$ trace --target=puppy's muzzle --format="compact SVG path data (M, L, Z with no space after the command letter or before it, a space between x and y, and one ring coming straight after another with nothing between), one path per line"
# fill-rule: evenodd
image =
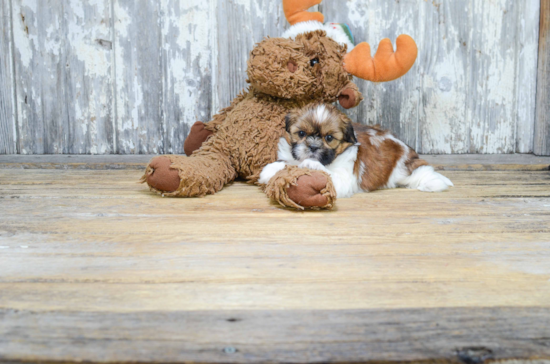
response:
M307 146L310 150L313 153L320 149L322 146L322 140L319 139L321 138L311 136L307 138L306 143Z

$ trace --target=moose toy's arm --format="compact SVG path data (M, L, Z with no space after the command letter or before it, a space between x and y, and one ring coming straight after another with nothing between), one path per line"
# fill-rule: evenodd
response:
M328 209L332 208L336 200L336 192L330 176L326 173L322 171L316 171L300 168L296 166L287 166L275 174L264 187L266 195L283 206L302 210L307 209Z
M187 156L190 156L195 151L199 149L205 141L211 137L216 131L219 125L220 125L224 122L227 115L236 105L244 99L246 93L242 92L232 101L231 105L221 110L218 114L214 115L211 121L206 124L200 121L195 122L191 128L189 134L184 142L184 151Z
M187 137L184 142L184 151L187 156L190 156L194 151L199 149L204 142L214 133L207 129L205 124L200 121L196 121L190 129L189 135Z

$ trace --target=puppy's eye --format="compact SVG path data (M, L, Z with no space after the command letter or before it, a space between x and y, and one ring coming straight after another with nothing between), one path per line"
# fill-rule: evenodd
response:
M299 131L298 133L299 137L300 137L302 138L306 136L306 133L303 131Z
M325 140L330 143L334 138L332 135L327 135L326 137L325 135Z
M319 58L317 57L310 60L310 66L312 67L319 63Z

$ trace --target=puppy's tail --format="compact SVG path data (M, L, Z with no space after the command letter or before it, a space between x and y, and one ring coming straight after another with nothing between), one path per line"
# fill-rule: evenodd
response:
M446 177L437 172L435 172L432 166L421 166L413 171L412 174L404 179L401 184L403 186L412 189L417 189L424 192L440 192L446 190L450 187L454 186L452 182Z

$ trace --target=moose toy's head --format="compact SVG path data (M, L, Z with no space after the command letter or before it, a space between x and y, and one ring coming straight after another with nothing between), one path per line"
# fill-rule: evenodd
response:
M351 34L345 25L335 24L322 24L323 15L316 12L306 12L307 8L321 2L323 0L282 0L286 17L292 26L281 38L266 38L255 46L248 61L248 81L254 91L285 99L312 100L331 102L338 100L345 109L357 106L363 97L352 80L353 76L376 82L390 81L404 75L414 64L417 53L416 45L413 39L406 35L402 35L397 38L397 49L395 53L389 39L385 39L380 42L376 55L371 57L369 44L363 42L354 47Z

